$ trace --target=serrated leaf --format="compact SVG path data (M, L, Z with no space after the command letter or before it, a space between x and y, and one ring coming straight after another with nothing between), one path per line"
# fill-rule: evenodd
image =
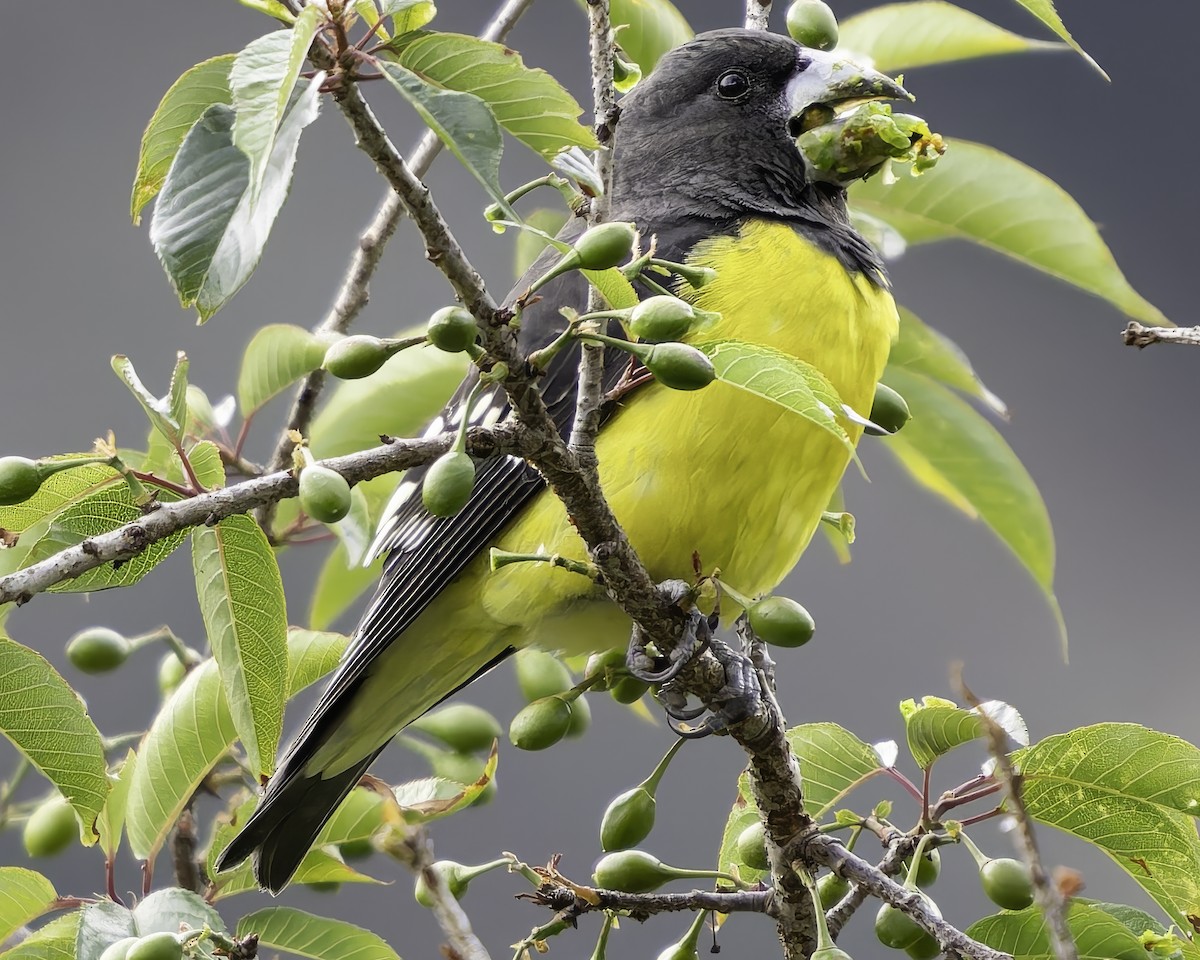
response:
M428 82L399 63L379 61L380 70L389 82L416 111L423 121L482 186L488 194L509 216L512 212L499 181L499 165L503 150L503 141L498 121L486 103L474 94L446 89Z
M340 383L313 422L309 434L311 451L320 460L379 445L380 434L401 437L417 434L443 407L464 375L468 362L465 354L452 354L432 348L411 348L394 355L372 377Z
M462 34L429 32L400 38L397 59L401 65L429 83L445 89L473 94L485 103L501 126L522 143L549 160L562 150L573 146L594 149L597 143L591 130L579 123L582 108L570 93L552 76L544 70L526 67L518 54L501 44Z
M110 789L105 803L95 823L100 847L109 862L113 859L118 848L123 828L130 785L136 765L137 755L135 750L130 749L115 773L109 774Z
M238 402L243 417L248 417L293 383L322 365L328 344L305 328L287 324L271 324L258 329L243 352L237 387Z
M617 29L617 41L629 58L639 66L644 75L649 74L663 54L693 37L694 33L684 17L669 0L612 0L610 13L613 26Z
M209 490L225 487L225 469L220 450L214 442L203 439L186 451L187 458L197 479L203 487Z
M799 763L804 785L805 811L816 820L822 820L855 787L884 769L874 749L845 729L833 723L809 723L790 728L786 734ZM765 871L757 871L742 864L736 853L736 840L741 831L758 819L758 811L753 799L748 773L743 772L738 779L738 796L727 820L718 859L719 869L724 870L736 863L743 879L752 882L765 876Z
M979 400L999 416L1008 417L1007 405L985 386L961 348L949 338L930 327L909 310L900 307L900 336L892 346L888 361L889 366L905 367Z
M133 919L138 936L156 932L178 933L183 926L198 930L206 927L217 932L223 932L226 928L221 916L201 897L189 890L175 887L154 891L141 900L133 910Z
M59 513L50 524L45 534L36 541L22 564L27 567L93 537L144 517L144 512L135 502L127 485L121 483L104 487L78 500ZM171 554L181 544L186 531L177 531L149 545L143 552L118 564L110 561L70 579L61 581L48 589L57 593L88 592L132 585L140 580ZM153 487L160 502L172 502L180 499L172 490Z
M984 737L987 731L983 715L991 717L1022 745L1028 744L1028 736L1019 714L1008 704L998 701L988 701L980 705L979 709L959 707L950 701L927 697L920 706L911 700L901 704L909 749L919 768L928 769L940 757L961 745Z
M1015 0L1020 4L1075 50L1082 58L1099 72L1101 76L1108 80L1108 75L1100 66L1078 43L1064 25L1054 6L1053 0Z
M414 824L425 823L449 816L469 806L475 802L495 776L498 763L498 749L494 743L491 752L485 764L483 772L475 782L467 784L439 777L423 778L398 785L393 788L393 793L403 812L406 822Z
M1165 938L1174 936L1159 919L1138 908L1123 904L1096 901L1083 898L1075 898L1105 913L1122 923L1133 935L1141 940L1148 956L1160 960L1193 960L1200 955L1200 947L1186 940L1179 940L1180 949L1168 954L1164 952L1151 952L1142 938L1148 934L1156 938L1161 937Z
M0 506L0 528L13 533L23 533L97 491L117 483L123 483L119 474L111 467L101 464L92 464L58 472L47 478L34 496L21 503L8 506ZM77 457L83 454L69 454L64 457Z
M318 630L329 629L343 613L351 607L357 599L377 582L381 572L383 557L378 558L368 566L350 565L344 547L339 543L330 553L318 572L310 599L308 622L311 627Z
M1200 814L1200 749L1181 739L1134 724L1103 723L1052 736L1014 754L1013 759L1022 775L1023 797L1030 816L1094 844L1126 870L1182 929L1190 929L1187 916L1200 914L1200 843L1193 818Z
M86 904L81 912L74 953L78 960L97 960L108 946L126 937L138 935L132 912L128 908L107 900Z
M49 779L72 804L82 823L81 841L87 845L95 842L92 825L104 804L109 788L102 740L80 697L43 656L0 634L0 732Z
M251 203L256 202L296 84L320 19L326 15L319 5L308 5L303 8L290 29L276 31L252 41L237 54L228 76L235 117L231 134L232 143L249 158L249 195Z
M1066 632L1053 588L1055 557L1054 536L1046 509L1035 483L1001 435L980 413L947 389L924 376L904 367L891 367L886 378L888 385L899 391L908 403L914 418L882 446L895 455L917 483L940 496L969 517L983 521L1013 553L1039 585L1056 621L1065 654Z
M1066 922L1073 936L1079 960L1146 960L1146 953L1134 935L1119 921L1090 905L1079 901L1068 901ZM1036 906L1019 911L1006 912L981 919L966 929L967 935L995 949L1011 955L1017 960L1054 960L1055 953L1051 946L1044 916Z
M337 844L370 839L383 824L383 797L373 790L359 787L353 790L322 829L315 844Z
M162 401L166 406L170 421L178 427L177 433L181 440L189 420L188 411L188 378L189 362L185 352L179 351L176 356L176 361L167 393Z
M152 426L173 445L182 442L182 430L183 418L176 418L174 411L176 396L170 390L164 398L158 398L145 387L129 358L123 355L114 355L111 359L112 369L124 383L142 407ZM186 391L186 356L182 353L178 353L175 370L177 374L182 364L184 372L182 380Z
M0 960L76 960L76 940L80 919L80 911L76 910L57 917L33 932L19 944L6 951L0 952Z
M869 9L839 23L839 47L870 59L878 69L889 73L942 63L1036 50L1064 50L1061 44L1028 38L1002 28L975 14L943 0L917 0L913 2L890 3Z
M12 866L1 866L0 871L0 943L7 939L12 933L29 921L43 914L58 897L53 884L41 874L33 870Z
M187 134L172 164L158 200L150 228L150 240L184 308L196 306L202 323L218 311L247 281L261 258L271 227L286 198L291 180L300 136L304 128L315 119L319 108L319 87L324 77L318 74L301 89L281 123L257 200L251 199L249 159L231 141L235 112L221 103L209 107Z
M202 526L192 530L193 560L197 594L211 649L219 667L234 723L247 754L247 763L255 774L269 774L274 768L275 755L281 733L288 661L286 600L275 554L258 524L247 515L233 515L212 527Z
M236 740L237 734L215 661L210 658L191 670L157 715L139 749L139 762L132 781L125 822L131 848L139 859L152 857L199 783ZM349 639L339 634L293 629L288 633L288 692L289 698L333 669L347 646Z
M854 446L838 414L844 407L835 389L820 371L806 362L770 347L733 340L721 340L695 343L695 347L708 356L716 371L717 379L800 415L833 435L853 454Z
M280 0L238 0L243 6L257 11L285 23L290 23L294 21L295 17Z
M244 916L237 925L237 934L240 938L257 932L261 947L281 950L313 960L344 960L351 957L355 960L399 960L398 955L375 933L342 921L320 917L293 908L281 907L269 907Z
M1006 255L1103 298L1127 314L1153 326L1170 322L1130 286L1092 221L1069 194L1045 176L994 148L955 139L933 174L921 177L901 177L889 187L879 177L860 183L851 190L851 203L857 208L892 225L910 245L953 238L967 240Z
M436 7L432 0L382 0L381 12L383 17L391 17L393 21L393 31L398 35L417 30L427 25L436 15Z
M229 54L205 61L189 69L169 89L156 109L143 135L131 198L131 218L135 224L139 224L141 210L160 190L173 160L187 132L212 104L228 104L232 101L227 77L235 55Z

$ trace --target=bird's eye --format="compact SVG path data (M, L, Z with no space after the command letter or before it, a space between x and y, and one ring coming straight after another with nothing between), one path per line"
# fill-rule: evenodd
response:
M750 82L746 74L737 70L728 70L718 78L716 86L717 92L722 99L735 100L745 95L750 89Z

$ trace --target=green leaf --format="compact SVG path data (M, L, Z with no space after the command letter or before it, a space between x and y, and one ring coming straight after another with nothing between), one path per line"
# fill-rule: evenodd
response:
M900 337L892 346L888 360L889 366L904 367L958 390L979 400L999 416L1008 417L1007 405L985 386L961 348L946 336L927 325L909 310L900 307Z
M339 920L319 917L296 909L284 907L269 907L244 916L237 925L237 936L243 937L253 933L258 933L260 947L281 950L314 960L399 960L398 955L375 933Z
M495 777L498 761L498 748L494 745L485 765L483 772L475 782L466 784L440 777L423 778L398 785L393 788L393 793L404 814L405 821L411 824L426 823L449 816L473 804Z
M315 629L322 630L329 629L342 614L364 593L377 582L381 572L382 558L378 558L368 566L349 563L344 546L340 542L330 553L320 569L311 595L308 616L309 625Z
M82 822L81 839L86 846L95 842L92 826L110 790L101 736L87 713L85 704L71 687L39 653L0 634L0 732L49 779L72 804Z
M360 565L374 536L374 526L371 520L369 503L363 491L357 485L351 489L351 508L343 519L329 526L347 552L348 562L356 566Z
M851 202L858 209L890 224L911 244L955 238L967 240L1006 255L1103 298L1127 314L1152 326L1168 323L1160 311L1132 289L1090 218L1062 188L1040 173L994 148L955 139L933 174L921 177L904 176L888 187L877 177L857 185L851 192Z
M1069 900L1067 908L1067 922L1074 939L1079 960L1146 960L1147 955L1137 938L1119 921L1087 903ZM966 930L967 935L995 949L1011 955L1017 960L1053 960L1055 953L1051 946L1044 916L1036 906L1021 911L1000 913L977 921Z
M80 916L75 947L75 953L78 960L97 960L109 945L123 938L137 935L132 912L127 908L110 901L103 900L85 905Z
M9 506L0 506L0 528L13 533L23 533L100 490L118 483L123 484L121 476L111 467L101 464L92 464L55 473L45 481L34 496L24 502ZM82 454L69 454L68 457L82 456Z
M378 445L380 435L403 437L415 435L441 410L464 375L468 361L465 354L451 354L431 347L403 350L391 358L372 377L340 383L330 396L326 405L314 420L310 430L310 447L315 457L322 459L346 454Z
M288 658L286 600L276 557L263 531L251 517L234 514L212 527L202 526L192 530L193 560L197 592L211 650L218 664L234 722L253 773L269 774L274 768L275 754L281 734Z
M111 359L112 369L124 383L142 407L153 427L173 445L182 443L183 427L186 417L186 375L188 364L186 355L179 352L169 391L163 398L156 397L145 387L129 358L123 355L114 355ZM176 382L182 383L182 391L176 388ZM180 403L182 403L182 416L178 415L180 411Z
M1109 80L1108 75L1099 65L1078 43L1064 25L1055 8L1053 0L1015 0L1020 4L1074 49L1088 63L1097 70L1104 79Z
M496 118L489 106L475 94L446 89L430 83L398 63L380 61L379 66L384 76L415 110L424 122L483 187L491 198L508 214L512 212L499 181L499 165L503 150L502 134Z
M166 835L197 786L236 740L237 734L215 661L209 659L190 671L164 707L159 711L139 750L139 762L133 776L127 808L126 827L132 851L140 859L149 859L160 847ZM294 629L288 633L288 693L289 697L334 669L349 640L342 635Z
M76 941L81 911L75 910L69 913L57 917L31 933L28 937L19 944L6 951L0 952L0 960L76 960Z
M986 736L985 716L990 717L1015 740L1023 746L1028 744L1028 731L1019 713L1009 704L995 700L982 703L978 709L961 708L951 701L935 697L925 697L920 705L910 698L899 705L905 721L906 734L910 750L918 766L927 771L936 760L956 747Z
M831 383L813 366L792 356L764 345L732 340L720 340L692 344L711 359L719 380L800 415L833 435L853 454L853 444L838 415L845 407Z
M839 48L870 58L878 70L891 72L956 61L1036 50L1065 50L1061 44L1023 37L944 0L917 0L913 2L890 3L864 11L841 22Z
M221 457L220 450L213 441L204 440L195 444L185 453L198 481L208 490L218 489L225 486L225 468Z
M432 0L382 0L381 12L383 17L391 17L393 21L393 32L398 35L417 30L427 25L436 16L436 7Z
M189 69L169 89L156 109L143 135L131 198L131 218L135 224L140 223L140 211L161 189L173 160L188 131L207 109L214 104L230 104L229 71L235 55L229 54L205 61Z
M137 753L131 748L115 773L109 775L110 789L105 803L96 822L96 828L100 847L108 861L112 861L118 848L123 828L130 785L136 765Z
M966 402L929 378L903 367L891 367L885 380L907 400L914 419L882 446L896 456L917 483L934 493L973 519L982 520L1015 555L1039 585L1056 619L1065 654L1066 632L1053 590L1055 555L1054 538L1046 508L1033 480L996 429Z
M152 218L149 237L183 307L196 307L202 323L218 311L247 281L260 260L275 219L286 198L291 180L300 136L304 128L315 119L319 108L319 87L324 78L318 74L297 95L279 128L258 197L251 197L250 161L232 142L235 112L221 103L209 107L187 134L170 168Z
M321 17L325 15L319 5L305 6L290 29L276 31L253 41L238 53L229 71L228 80L236 115L232 130L232 143L250 159L249 194L252 203L257 200L292 95Z
M787 737L797 758L804 781L805 811L816 820L823 819L844 796L861 783L884 770L879 757L873 748L843 728L833 723L811 723L797 726L787 731ZM738 781L738 797L727 820L719 855L719 869L724 870L736 862L743 879L752 882L765 876L765 872L746 867L736 856L736 840L741 831L758 819L758 812L754 802L748 773L743 772Z
M383 797L373 790L359 787L352 790L333 816L326 824L318 837L317 844L340 844L345 842L370 839L383 824Z
M1023 778L1023 797L1030 816L1096 845L1130 874L1181 929L1191 929L1186 916L1200 913L1200 844L1194 819L1200 812L1200 749L1180 739L1132 723L1101 723L1051 737L1015 753L1013 758Z
M844 565L851 562L851 553L850 546L853 541L853 516L845 511L844 491L839 485L826 509L826 514L839 515L838 523L821 522L820 528L839 562ZM848 525L842 517L850 518ZM849 529L851 536L847 536L846 530Z
M238 0L242 5L288 24L292 23L296 18L280 0Z
M611 0L611 23L618 29L617 38L619 44L628 57L640 67L644 75L649 74L661 56L669 50L693 38L694 33L684 17L669 0Z
M404 38L396 58L400 64L427 82L440 88L473 94L485 102L496 119L511 135L548 160L572 145L593 150L597 146L593 132L578 121L583 111L572 95L552 76L544 70L526 67L518 54L501 44L462 34L429 32Z
M144 512L135 502L127 485L121 483L104 487L72 504L56 516L43 536L36 541L21 567L27 567L78 544L91 537L114 530L123 525L144 518ZM186 531L178 531L151 544L141 553L117 565L110 561L51 587L49 591L59 593L88 592L132 585L140 580L171 554L186 536ZM160 502L176 502L180 498L172 491L162 488L154 488Z
M522 230L517 233L514 254L514 275L518 279L526 272L549 243L544 236L529 230ZM553 208L539 208L529 212L524 218L525 224L536 229L542 234L552 236L558 233L567 221L568 215L565 210Z
M58 897L54 887L46 877L32 870L4 865L0 870L0 944L25 923L42 915Z
M191 891L175 887L157 890L143 898L132 911L137 934L141 936L156 932L178 933L183 926L198 930L206 927L221 933L227 928L219 914L199 896Z
M254 335L243 353L237 386L239 405L243 417L248 417L292 384L322 365L328 344L321 338L306 329L288 324L270 324L259 329Z
M1096 901L1076 897L1077 901L1086 903L1119 921L1136 937L1142 940L1143 946L1148 950L1144 937L1148 934L1155 938L1175 937L1159 919L1138 908L1123 904ZM1200 955L1200 948L1193 943L1185 940L1179 940L1180 949L1169 954L1149 952L1147 956L1160 958L1160 960L1193 960Z

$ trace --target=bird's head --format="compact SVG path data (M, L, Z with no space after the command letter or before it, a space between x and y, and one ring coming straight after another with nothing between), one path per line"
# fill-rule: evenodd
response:
M859 66L840 54L806 48L787 37L763 31L731 28L704 33L665 54L655 69L624 99L618 131L614 197L619 205L630 202L641 205L653 200L700 215L756 213L788 216L810 207L813 192L841 194L844 183L816 183L796 140L810 128L829 122L835 115L867 100L911 99L899 84L881 73Z

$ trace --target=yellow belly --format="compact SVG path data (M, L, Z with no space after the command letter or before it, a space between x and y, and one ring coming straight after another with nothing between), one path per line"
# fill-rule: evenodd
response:
M616 514L654 579L692 579L692 553L698 553L706 572L718 567L731 585L748 595L770 591L790 572L810 540L849 460L847 449L824 430L766 400L717 381L699 392L680 392L653 385L639 389L603 429L596 444L603 486ZM627 643L629 626L623 614L581 576L539 564L514 564L489 573L486 549L376 661L359 696L310 765L331 775L373 750L463 682L507 646L531 644L572 653L605 649ZM830 379L844 402L865 415L897 330L897 311L890 295L860 276L850 277L841 265L783 225L759 222L746 227L739 238L720 238L697 245L688 261L716 269L719 277L693 296L696 306L723 314L720 323L696 335L698 340L733 338L771 346L812 363ZM586 551L556 498L544 492L522 513L495 545L509 551L551 553L583 558Z

